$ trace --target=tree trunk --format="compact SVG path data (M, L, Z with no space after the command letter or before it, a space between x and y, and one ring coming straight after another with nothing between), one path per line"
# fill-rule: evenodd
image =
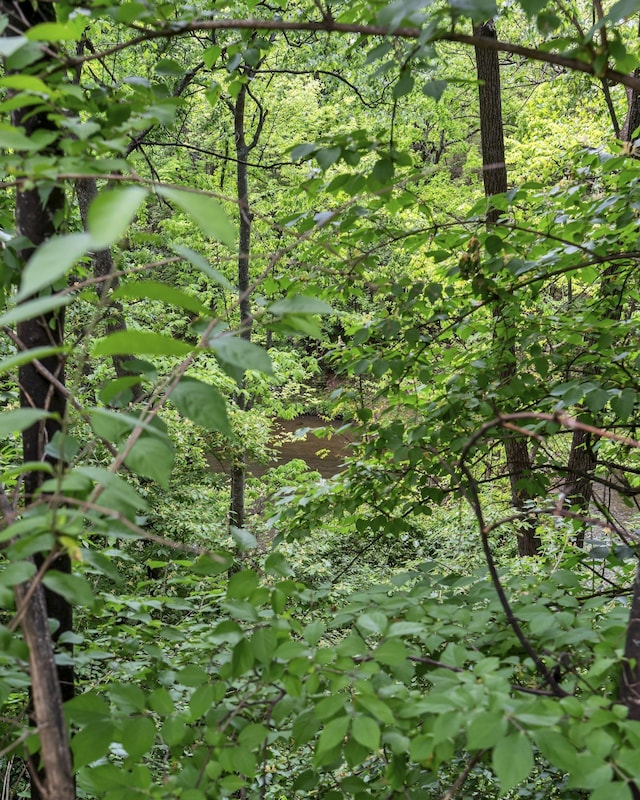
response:
M72 630L72 608L66 599L52 591L38 587L32 597L22 623L25 638L30 649L31 681L31 698L34 718L40 733L42 771L38 774L34 766L30 766L32 778L31 800L66 800L76 797L66 730L62 713L62 702L74 695L74 671L72 665L56 665L47 616L57 624L52 640ZM56 414L57 418L38 423L25 430L22 435L24 461L55 460L44 452L60 429L67 401L61 387L64 383L64 355L54 355L40 360L41 369L34 363L21 365L18 375L21 407L42 409ZM61 188L54 186L49 192L18 187L16 194L16 231L31 243L20 252L25 262L36 248L54 234L64 217L65 195ZM64 310L57 310L17 324L17 337L24 348L62 345L64 336ZM52 4L17 3L8 8L11 31L23 32L40 23L56 21ZM45 112L36 113L28 106L15 109L12 113L12 124L23 129L28 138L37 131L57 129ZM29 503L42 483L43 472L29 470L24 477L25 504ZM71 573L71 563L68 555L60 555L52 564L60 572ZM22 585L15 588L17 604L24 602L29 585ZM38 567L44 562L44 554L36 554L33 559Z
M31 682L31 698L33 710L33 720L37 728L40 740L42 769L38 771L31 762L30 769L32 779L31 800L75 800L76 795L65 721L63 715L61 686L57 677L53 645L49 631L47 606L42 586L37 587L28 601L27 597L31 584L21 584L15 590L17 608L28 602L28 608L22 619L22 627L25 640L29 648L29 662Z
M252 216L249 203L248 172L247 163L250 147L246 140L245 119L247 84L243 84L233 107L237 166L236 171L236 186L239 210L239 250L237 268L238 298L240 314L240 336L248 342L251 338L251 324L252 320L250 296L250 256ZM231 482L229 523L237 528L244 525L245 513L246 457L242 448L231 467ZM249 405L242 385L234 398L237 405L242 411L247 410Z
M628 718L635 721L640 721L640 563L636 569L629 620L627 627L624 655L625 661L622 672L619 697L621 703L628 708ZM631 783L630 787L632 794L633 800L640 800L640 789L635 783Z
M596 459L592 449L592 437L589 432L582 430L575 430L572 437L571 448L567 464L567 473L563 491L565 498L565 506L570 507L576 507L578 512L585 515L587 514L592 495L592 475L596 465ZM575 544L581 548L584 543L584 527L576 535Z
M487 198L508 191L501 98L500 65L497 51L486 48L475 47L477 77L479 84L479 101L484 190ZM531 496L526 488L526 481L532 472L526 439L511 435L505 441L505 452L511 492L511 503L515 509L522 511ZM518 552L520 556L535 555L539 550L541 542L535 531L535 525L526 523L521 524L518 534ZM509 360L501 372L502 381L506 383L515 376L517 361L514 343L510 343L507 348ZM496 39L495 23L491 20L480 26L474 27L474 35ZM494 225L499 221L500 209L490 208L486 216L487 225ZM502 310L498 307L493 309L497 327L507 328L502 319Z
M635 89L627 88L627 97L628 105L626 118L621 130L620 139L624 142L632 142L634 131L640 127L640 93ZM640 77L640 67L634 70L633 76L637 78ZM637 33L637 38L640 39L640 18Z

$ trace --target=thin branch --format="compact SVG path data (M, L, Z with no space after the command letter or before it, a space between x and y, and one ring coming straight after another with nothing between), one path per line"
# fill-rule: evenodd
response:
M60 59L60 68L73 68L87 61L100 59L151 40L166 38L174 38L179 35L197 31L238 30L304 31L324 33L351 33L366 37L391 37L397 39L422 39L423 29L415 27L399 27L394 29L387 26L351 23L341 23L329 18L314 22L292 21L273 19L231 19L199 20L181 25L145 31L137 36L109 47L98 53ZM450 31L439 31L429 41L447 41L519 55L532 60L556 65L640 90L640 78L607 68L597 73L592 64L574 58L487 37L463 34Z
M487 750L480 750L474 754L452 785L438 800L452 800L465 783L472 770L481 759L487 752Z
M378 108L380 104L385 103L383 94L376 101L367 101L362 94L358 87L339 73L330 70L322 69L314 69L300 70L284 68L280 69L261 68L257 72L260 74L271 74L304 75L323 75L334 78L345 84L358 98L363 106L372 109Z

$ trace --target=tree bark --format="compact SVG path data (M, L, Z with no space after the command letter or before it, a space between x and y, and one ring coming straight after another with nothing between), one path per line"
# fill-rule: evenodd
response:
M30 767L32 778L31 798L46 800L75 800L76 795L65 721L63 716L61 687L57 677L53 643L49 632L48 611L42 586L37 587L28 601L27 596L31 588L29 583L19 585L15 590L17 607L21 608L26 601L29 605L22 619L22 630L29 649L29 662L31 682L31 698L33 710L33 720L39 733L42 770L36 771L32 763Z
M41 744L41 772L30 764L32 800L70 800L76 796L61 702L74 695L74 671L72 665L61 665L56 668L53 641L72 629L72 607L65 598L39 585L33 594L22 623L25 639L30 649L32 711L39 731ZM21 365L18 376L21 407L43 409L57 415L25 430L22 435L24 461L56 460L44 451L60 430L67 400L58 386L64 383L64 355L53 355L39 361L56 380L52 381L33 363ZM30 241L20 254L25 262L35 249L56 232L64 218L65 196L61 187L25 188L19 187L16 192L16 232ZM17 337L24 348L62 345L64 337L64 310L57 310L17 324ZM55 21L55 10L52 4L17 3L5 4L11 30L16 33L25 32L38 23ZM12 113L12 125L23 129L28 138L39 130L57 130L45 111L35 112L28 106L15 109ZM24 477L24 498L27 505L42 484L43 472L29 470ZM71 573L71 563L68 555L59 555L52 564L59 572ZM29 585L25 584L15 588L17 604L24 602ZM52 638L49 631L48 616L58 624ZM45 561L45 554L36 554L33 559L38 567Z
M567 464L567 474L563 489L566 507L577 507L578 513L587 514L592 495L592 475L596 465L596 459L592 449L592 437L589 432L582 430L574 430L572 437L571 448ZM582 547L584 543L584 528L581 528L576 535L575 542L577 546Z
M486 48L476 47L475 52L477 74L479 86L479 102L484 191L487 198L506 192L508 187L501 99L500 65L497 51ZM527 478L532 474L526 439L511 435L505 441L505 455L510 482L511 502L515 509L522 511L531 496L526 487ZM541 543L533 524L522 523L518 532L518 553L522 556L535 555L539 550ZM508 363L501 370L502 381L506 383L515 376L517 362L515 344L509 343L507 349L509 357ZM490 20L482 25L474 27L474 35L496 39L494 20ZM500 219L500 209L491 207L486 214L487 225L495 225ZM495 307L494 312L497 327L505 327L501 307Z
M240 315L240 337L249 342L251 338L251 326L252 320L250 294L250 259L252 216L249 201L248 170L247 161L251 147L258 141L255 135L251 146L247 141L245 113L248 85L243 84L233 106L235 144L236 150L236 187L240 219L239 224L239 249L237 267L238 298ZM231 466L231 479L229 523L237 528L244 525L245 511L246 457L243 448ZM240 388L235 397L236 405L243 411L248 409L249 405L244 390L244 379Z
M627 100L628 104L626 117L620 133L620 139L624 142L632 142L634 131L640 127L640 94L636 88L627 87ZM632 73L635 78L640 78L640 66ZM636 37L640 40L640 17Z
M251 341L252 319L250 288L250 254L253 215L249 201L248 162L249 155L259 142L267 113L257 98L251 93L250 83L262 61L257 65L245 71L246 81L242 86L234 102L227 102L233 115L236 156L236 189L239 211L239 248L237 268L238 294L240 317L240 337L247 341ZM237 527L243 527L245 514L246 455L242 449L232 466L229 523ZM257 121L251 140L247 140L246 106L249 97L257 108ZM251 408L251 401L245 394L243 380L235 398L237 406L243 411Z
M640 563L636 569L630 614L627 628L624 655L625 661L622 671L619 696L620 702L628 708L628 719L640 722ZM640 800L640 789L636 783L629 783L633 800Z

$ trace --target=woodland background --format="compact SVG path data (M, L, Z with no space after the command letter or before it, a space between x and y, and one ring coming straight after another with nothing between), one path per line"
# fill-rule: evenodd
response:
M640 799L640 585L638 538L640 371L638 285L640 186L640 3L507 0L300 2L10 2L0 2L0 239L0 395L0 731L1 797L118 799L297 798L545 798ZM311 420L319 451L337 449L341 468L328 478L298 459L275 464L274 453L302 415Z

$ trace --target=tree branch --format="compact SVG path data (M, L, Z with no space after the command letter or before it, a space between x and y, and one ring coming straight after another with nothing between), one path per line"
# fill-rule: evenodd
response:
M124 42L116 44L97 53L60 59L58 68L74 68L87 61L100 59L151 40L175 37L182 34L200 31L235 30L305 31L328 33L351 33L366 37L390 37L398 39L420 39L423 35L423 29L415 27L404 27L392 28L377 25L337 22L330 18L319 21L302 22L273 19L250 19L231 19L199 20L176 27L148 30ZM640 78L607 68L597 73L592 64L575 58L482 36L470 35L441 30L431 38L431 42L444 41L519 55L529 59L559 66L640 90Z

